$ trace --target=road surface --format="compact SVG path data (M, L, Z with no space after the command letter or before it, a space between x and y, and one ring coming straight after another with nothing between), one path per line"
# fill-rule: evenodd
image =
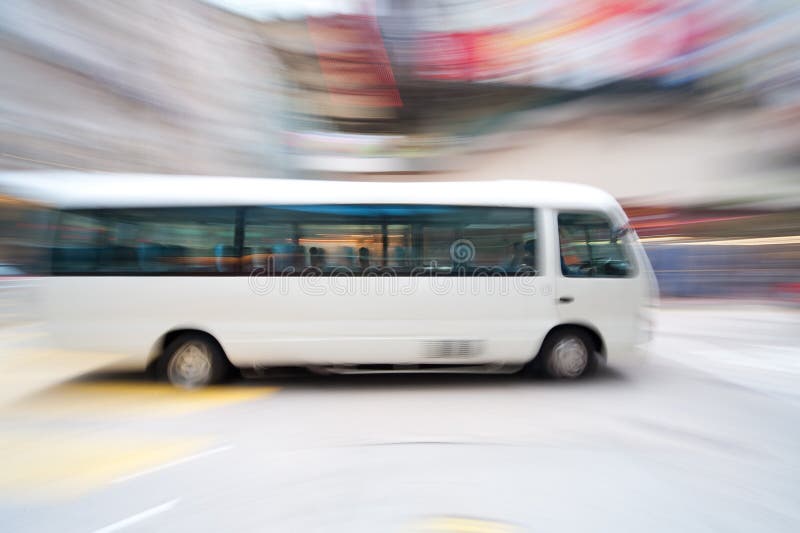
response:
M185 392L135 376L93 375L44 389L1 407L0 418L0 530L27 532L193 531L348 532L490 532L655 531L800 532L800 313L788 309L702 305L667 308L661 312L658 334L643 358L624 365L611 364L592 379L572 383L525 379L515 376L461 376L421 375L325 377L295 376L240 380L223 387Z

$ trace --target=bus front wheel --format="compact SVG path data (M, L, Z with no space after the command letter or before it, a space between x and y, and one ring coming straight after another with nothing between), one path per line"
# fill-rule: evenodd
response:
M592 373L596 369L597 361L592 340L584 330L574 327L565 327L550 334L545 341L540 352L540 368L550 377L557 379L576 379Z
M208 336L195 333L189 333L176 337L166 348L158 368L161 377L176 386L184 388L195 388L219 382L226 378L230 369L230 364L218 343Z

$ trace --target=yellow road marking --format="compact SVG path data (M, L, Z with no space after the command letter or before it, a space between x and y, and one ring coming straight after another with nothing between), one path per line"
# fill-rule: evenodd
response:
M93 417L127 417L141 415L156 417L182 415L247 401L273 394L280 388L259 386L229 386L223 385L191 390L178 389L168 384L145 382L74 382L54 387L20 401L5 409L6 413L32 414L59 417L66 415Z
M98 353L81 353L51 349L14 347L0 343L0 405L6 405L39 391L104 367L124 357L119 355Z
M99 418L113 422L121 419L178 416L256 399L278 392L278 387L250 386L216 386L193 390L181 390L165 383L108 381L103 382L72 382L50 388L5 407L0 412L5 417L4 428L0 425L0 494L5 499L28 501L70 498L121 479L134 477L144 471L156 469L172 463L177 464L192 456L205 453L213 447L214 441L208 438L180 437L144 437L140 434L130 435L123 430L71 429L67 431L52 426L50 422L91 420ZM45 420L48 424L36 423L34 429L10 425L19 417L27 421Z
M518 527L507 523L463 517L436 517L421 523L418 528L412 530L421 533L520 533L522 530Z
M118 435L100 435L96 433L56 432L49 430L3 432L0 446L0 493L10 499L36 500L62 499L72 497L103 486L122 476L130 475L145 469L180 459L210 446L211 440L198 438L148 439Z

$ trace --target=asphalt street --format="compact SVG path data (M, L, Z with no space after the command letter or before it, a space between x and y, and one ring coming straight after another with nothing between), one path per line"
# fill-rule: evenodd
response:
M248 379L197 391L181 391L136 375L89 374L64 383L48 384L0 407L0 530L27 532L193 531L348 532L424 532L719 531L800 532L800 312L765 306L667 305L660 314L657 336L638 359L621 364L613 360L593 378L570 383L510 376L444 375L283 376Z

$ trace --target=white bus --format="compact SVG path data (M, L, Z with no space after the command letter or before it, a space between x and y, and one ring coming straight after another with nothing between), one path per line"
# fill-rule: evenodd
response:
M657 290L649 262L618 203L607 193L584 185L526 181L446 182L355 182L173 176L49 173L16 173L0 178L2 190L52 208L50 268L41 281L42 316L59 348L123 354L119 369L156 369L162 377L179 386L196 387L223 380L231 370L297 366L330 372L506 372L540 370L556 378L577 378L591 371L599 361L621 359L647 338Z

